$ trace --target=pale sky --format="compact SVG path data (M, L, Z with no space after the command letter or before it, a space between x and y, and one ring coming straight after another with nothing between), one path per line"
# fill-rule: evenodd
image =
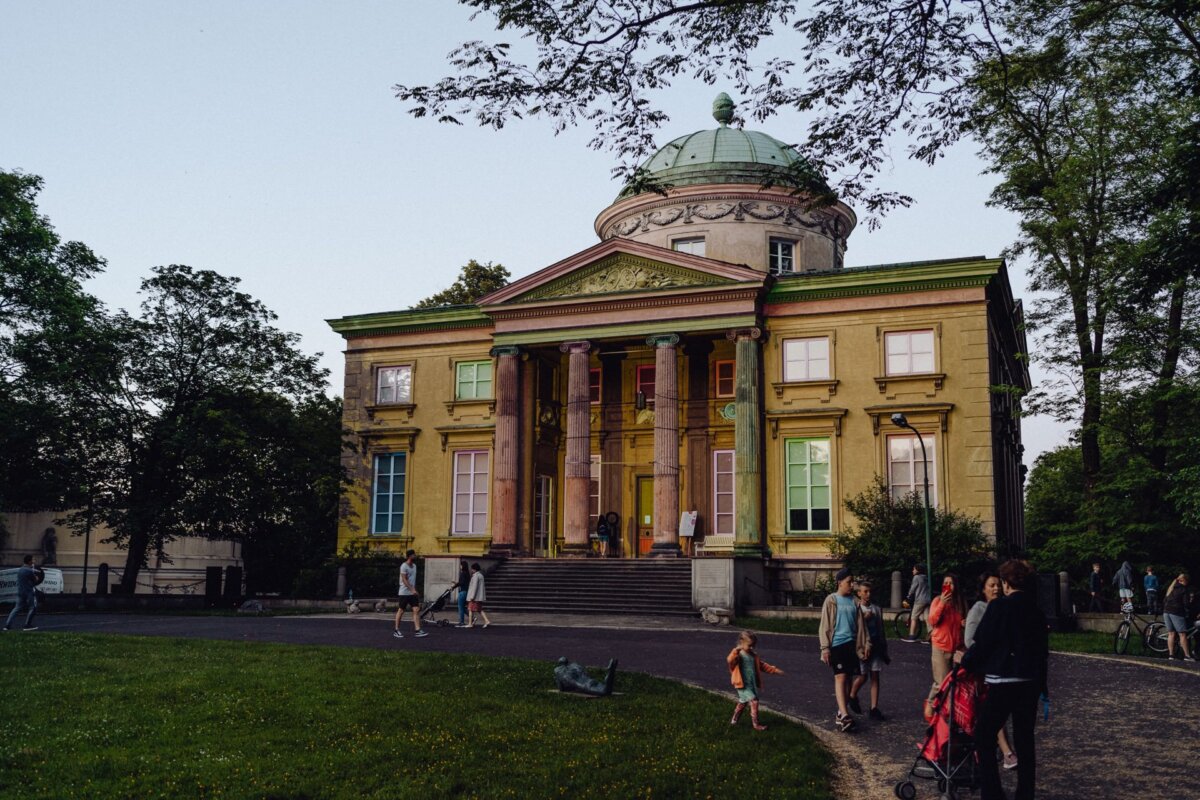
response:
M519 121L501 131L413 119L390 89L395 83L429 83L449 73L444 57L459 41L493 36L485 18L469 22L469 11L448 0L371 2L80 2L0 0L0 168L42 175L46 185L38 203L63 238L81 240L108 261L108 270L87 287L112 307L136 308L138 284L155 265L178 263L240 277L243 288L278 314L280 328L301 333L305 350L323 352L333 391L341 393L342 341L323 320L346 315L401 309L451 284L468 259L500 262L519 278L596 243L592 221L617 195L613 155L586 149L591 130L571 130L555 138L549 121ZM905 160L900 146L880 186L915 197L913 208L889 213L878 231L861 227L850 237L846 266L998 254L1017 234L1013 216L984 206L993 181L966 143L933 168ZM659 142L712 126L711 100L723 87L681 81L657 98L672 117ZM1025 419L1026 461L1066 440L1066 429L1046 419ZM752 126L785 141L801 140L804 120L787 114ZM1030 301L1020 264L1009 264L1015 294Z

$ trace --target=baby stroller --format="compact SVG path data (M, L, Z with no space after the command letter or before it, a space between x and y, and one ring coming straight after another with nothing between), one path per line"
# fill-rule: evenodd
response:
M916 788L911 779L936 780L942 800L954 800L956 789L966 789L973 792L979 787L973 735L978 697L978 682L961 667L955 667L945 678L930 705L932 714L920 752L906 778L895 785L894 792L902 800L913 800L916 796Z
M450 597L452 590L448 587L443 593L434 600L423 603L420 608L420 619L424 622L436 625L440 627L447 627L453 624L450 619L437 619L437 613L443 611L447 602Z

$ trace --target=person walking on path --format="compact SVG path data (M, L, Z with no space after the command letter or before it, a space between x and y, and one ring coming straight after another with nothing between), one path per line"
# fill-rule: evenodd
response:
M919 640L917 633L922 615L926 614L930 604L931 595L928 575L924 565L918 564L913 567L913 579L908 593L903 605L911 610L908 636L902 637L902 641L913 643Z
M931 649L932 687L928 696L929 702L936 695L949 671L954 655L964 649L963 636L966 613L965 602L959 589L957 577L952 574L946 574L943 581L941 594L931 602L929 616Z
M1034 730L1039 695L1049 697L1047 685L1048 631L1045 619L1030 591L1034 573L1032 566L1022 560L1009 560L999 568L1004 595L989 603L976 631L973 643L960 658L963 668L984 678L986 693L976 721L975 740L984 743L993 742L1011 714L1013 722L1013 742L1018 760L1016 800L1032 800L1035 795L1036 764ZM1005 795L1000 783L994 748L986 744L976 748L980 778L981 800L1003 800Z
M1158 605L1159 579L1154 573L1152 566L1147 566L1143 580L1144 591L1146 595L1147 613L1152 614L1157 613Z
M415 550L409 549L406 553L406 559L400 568L400 583L398 591L399 607L395 616L393 638L403 638L400 626L404 613L407 609L411 608L415 637L424 637L429 634L421 629L420 614L420 594L417 588L417 567L415 563Z
M750 709L753 730L765 731L768 727L759 723L759 691L763 681L763 673L783 675L784 671L762 660L756 652L757 636L749 631L741 631L737 644L727 657L727 665L730 671L730 679L733 686L737 691L738 701L730 721L730 725L737 725L741 715L748 705Z
M2 631L9 631L16 617L23 611L27 612L23 631L34 631L38 629L34 622L34 617L37 607L36 586L42 582L44 575L40 569L34 565L33 555L26 555L23 559L23 563L17 573L17 596L16 603L8 616Z
M820 655L823 662L831 667L834 675L834 688L838 710L835 717L835 724L843 733L853 728L855 722L848 709L849 682L861 672L860 662L869 658L870 646L862 610L855 601L852 592L853 579L849 568L842 568L835 575L837 588L835 592L827 596L822 606L819 630Z
M968 612L964 630L964 648L969 649L974 643L978 627L989 604L1001 595L1001 582L999 576L990 570L980 576L980 596ZM1003 754L1002 764L1005 770L1011 770L1017 768L1018 760L1010 745L1004 726L997 733L997 742Z
M475 615L479 614L483 621L483 628L489 627L490 621L484 609L486 598L485 577L478 563L473 563L470 568L471 576L467 596L469 615L467 624L468 628L474 627Z
M1132 604L1134 581L1134 573L1132 567L1128 561L1124 561L1114 576L1114 583L1117 587L1122 611L1126 609L1127 603L1131 612L1132 610Z
M1089 590L1090 598L1088 612L1103 612L1101 596L1103 585L1103 579L1100 574L1101 565L1097 562L1092 565L1092 572L1089 576Z
M870 648L869 658L861 662L860 674L855 677L849 691L847 703L851 711L857 714L863 713L857 696L862 687L870 680L870 700L869 717L874 720L885 722L886 718L879 708L881 685L881 672L884 666L891 662L888 654L882 610L871 602L872 586L870 582L864 581L858 585L858 599L867 631Z
M1169 586L1164 596L1163 607L1163 619L1167 634L1168 658L1175 658L1175 646L1177 639L1181 647L1183 658L1192 658L1193 654L1189 653L1189 645L1187 635L1190 627L1187 614L1186 599L1189 577L1186 573L1180 573Z
M467 621L467 597L470 580L470 573L467 559L461 558L459 564L458 576L451 588L456 590L456 596L459 619L457 627L466 627Z

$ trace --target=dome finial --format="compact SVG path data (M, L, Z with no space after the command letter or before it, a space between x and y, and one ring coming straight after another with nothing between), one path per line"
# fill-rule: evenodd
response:
M713 116L723 127L728 125L732 121L734 116L735 104L728 94L721 92L715 99L713 103Z

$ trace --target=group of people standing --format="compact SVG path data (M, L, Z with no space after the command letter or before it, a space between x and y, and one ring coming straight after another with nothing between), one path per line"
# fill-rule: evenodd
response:
M457 628L474 628L477 614L482 621L482 628L490 627L491 622L484 608L486 600L486 579L479 563L470 563L465 559L460 559L457 579L448 590L456 596L459 620ZM422 609L417 578L416 552L409 548L404 562L400 567L398 596L399 606L395 616L393 638L405 638L400 626L405 613L410 608L415 637L424 637L429 634L421 626Z
M975 738L982 800L1004 798L999 779L1000 765L1017 771L1017 800L1033 798L1036 760L1033 735L1039 698L1047 697L1048 627L1034 596L1035 571L1027 561L1010 560L981 576L979 598L968 611L957 576L945 575L938 597L922 601L919 580L929 589L924 569L913 569L918 591L909 595L915 621L928 605L933 685L927 697L931 699L942 689L950 672L959 664L966 671L957 678L978 681L982 703L976 719ZM870 685L869 718L886 720L879 707L881 673L889 661L882 610L871 601L872 585L867 581L856 581L848 568L835 574L836 591L827 596L821 608L819 634L820 658L833 672L836 703L835 727L850 732L856 724L854 715L863 713L858 696L864 686ZM762 660L756 651L757 636L744 630L727 658L731 681L739 696L730 724L736 725L745 708L750 708L754 730L765 730L758 717L758 697L764 674L783 674L782 670ZM1013 718L1011 743L1004 730L1009 717ZM915 624L904 641L919 641ZM996 760L997 747L1003 760Z

